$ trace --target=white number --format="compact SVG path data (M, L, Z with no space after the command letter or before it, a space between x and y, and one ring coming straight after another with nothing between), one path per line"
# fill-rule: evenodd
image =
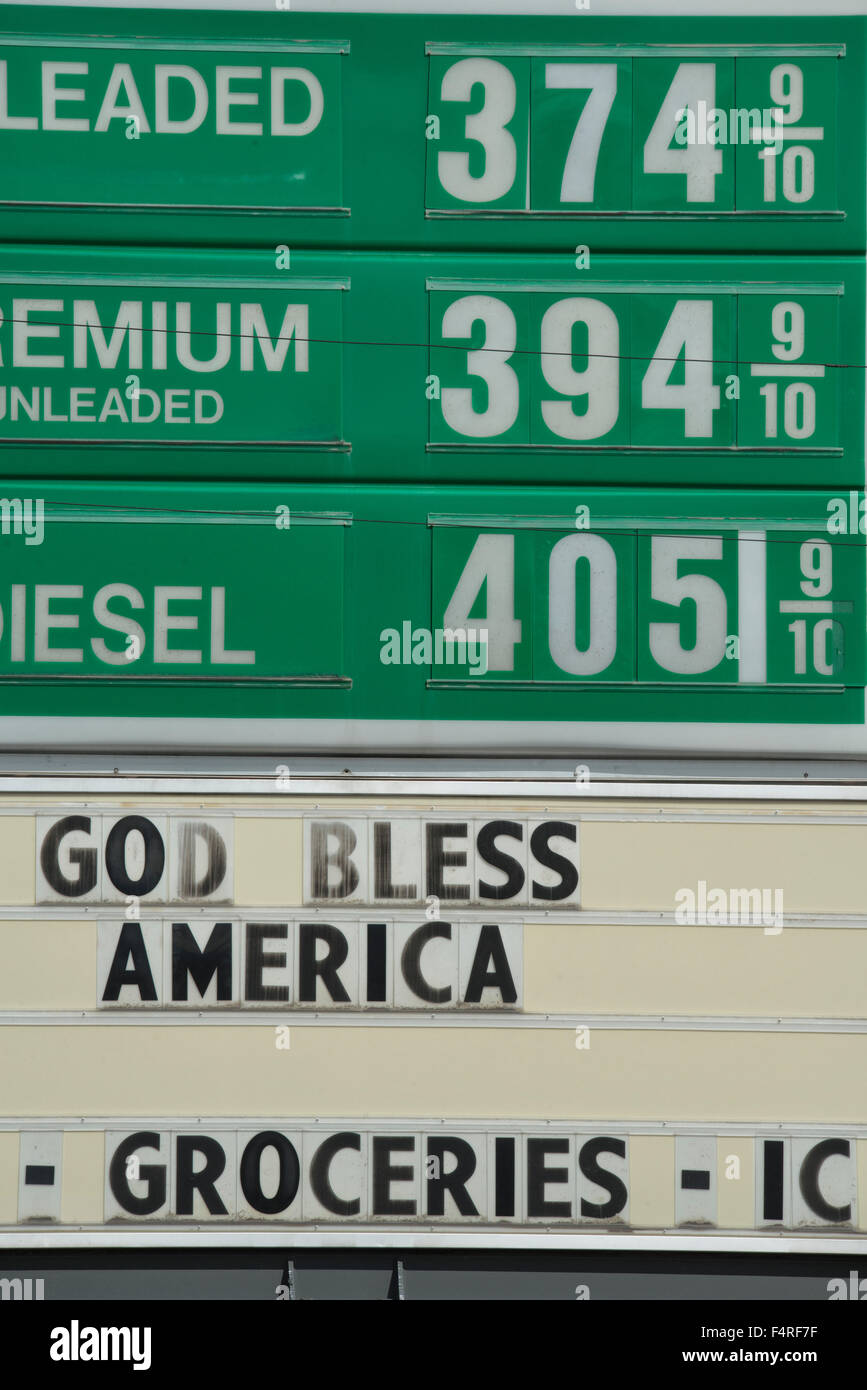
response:
M788 624L788 631L793 634L794 644L794 671L796 675L806 674L806 622L803 618Z
M817 622L813 630L813 662L816 672L821 675L830 676L840 669L843 646L843 630L841 625L833 619L824 618ZM829 635L831 639L831 660L827 661L828 641Z
M812 652L814 669L820 675L831 676L841 669L844 637L842 625L835 620L826 618L818 621L813 628ZM794 644L794 674L799 675L806 674L807 664L807 640L806 635L807 623L805 619L799 619L788 625L788 631L793 634ZM827 661L828 639L829 635L831 639L831 661Z
M770 93L774 104L774 119L781 124L795 125L803 115L804 80L802 70L793 64L782 64L775 67L770 74ZM813 197L815 190L815 159L813 150L805 145L792 145L782 153L782 189L785 200L796 203L805 203ZM757 156L764 162L764 179L763 198L765 202L775 202L777 195L777 181L776 162L780 152L779 144L774 148L761 150Z
M776 383L768 383L760 388L759 394L765 398L765 438L777 438L777 424L778 408L777 404L778 390Z
M697 102L704 101L706 111L715 107L715 64L680 63L645 143L643 168L646 173L668 173L686 175L686 202L713 202L715 197L715 177L722 172L723 156L714 144L696 141L670 148L682 112L689 109L697 119Z
M665 670L679 674L695 674L714 669L725 656L727 631L727 608L725 592L716 581L706 575L692 574L677 577L678 561L701 559L720 560L723 554L723 542L721 537L653 537L651 541L651 593L653 598L678 607L686 600L693 600L696 606L695 628L696 636L695 646L687 650L681 644L681 623L651 623L649 627L650 650L655 662Z
M804 145L792 145L782 155L782 185L784 199L799 204L808 201L813 197L815 189L815 160L813 150ZM782 64L775 67L770 74L770 92L778 114L777 119L784 124L796 124L803 115L804 82L802 69L792 64ZM776 200L776 160L779 150L769 150L761 153L759 157L765 160L764 200L772 202Z
M799 67L789 64L775 66L770 75L770 93L775 105L781 109L780 121L784 123L795 123L801 118L803 111L803 72Z
M515 180L517 168L517 153L514 139L505 128L514 115L517 95L515 80L509 69L502 64L486 58L468 58L455 63L445 73L441 87L442 101L465 102L470 101L473 85L480 82L484 88L484 101L481 111L465 118L465 136L483 145L485 160L484 174L472 176L469 170L469 154L465 152L440 152L438 156L438 176L443 189L455 198L472 203L484 203L498 200L510 190Z
M443 623L444 629L482 628L487 630L487 670L514 670L514 646L521 641L522 622L514 617L515 555L515 535L482 535L477 538L445 613ZM484 583L486 587L487 610L484 617L469 619L469 614Z
M792 383L785 388L784 399L783 423L786 434L791 438L802 439L811 437L815 430L816 417L815 394L814 388L807 383ZM776 383L769 383L760 388L760 393L765 399L766 416L765 423L765 434L767 438L777 438L778 402L778 388Z
M783 175L783 193L786 200L798 203L806 202L812 198L815 190L815 164L813 151L806 145L793 145L786 149L782 157Z
M805 145L794 145L784 151L782 160L783 170L783 193L786 200L797 203L809 201L815 192L815 161L813 151ZM773 203L776 199L776 161L779 151L773 148L759 152L759 158L764 161L764 181L763 200Z
M807 383L792 383L786 387L784 395L784 428L787 435L795 439L803 439L811 437L815 431L816 413L814 388Z
M804 578L801 582L800 587L803 593L812 598L824 597L830 592L832 584L832 551L830 543L822 539L813 538L803 543L800 548L800 567Z
M469 350L467 354L467 372L485 382L488 389L488 404L484 411L474 411L471 388L443 388L441 395L443 416L449 426L462 435L480 438L497 436L508 430L517 419L519 407L519 388L517 375L507 363L517 343L517 327L514 315L507 304L493 297L481 294L462 297L449 305L443 316L442 333L445 338L469 338L475 322L481 320L485 326L485 341L482 349Z
M549 649L554 662L563 670L574 675L591 676L603 671L615 657L617 643L616 606L617 572L616 557L612 546L600 536L587 534L579 536L568 536L556 543L551 552L549 564ZM587 559L588 566L589 606L589 636L587 649L579 650L575 643L577 566L579 559Z
M764 164L763 179L763 201L773 203L776 199L776 161L778 150L774 148L766 148L758 152L758 157Z
M684 411L684 432L686 438L711 437L713 433L713 412L720 408L720 388L713 384L713 306L712 300L678 300L671 315L642 382L642 406L647 409L678 409ZM670 378L682 348L685 353L684 385L670 385Z
M803 354L805 343L805 316L803 306L796 302L783 301L776 304L772 311L772 331L777 341L772 347L772 352L779 360L794 361Z
M617 69L616 64L548 63L545 67L545 86L550 89L590 89L590 93L578 119L569 148L562 176L560 202L592 201L594 197L595 177L601 143L606 123L616 95Z
M601 301L577 297L558 301L545 312L541 327L541 367L546 382L554 389L569 397L587 396L587 409L583 415L575 415L570 401L542 400L541 407L543 419L550 430L561 437L574 440L596 439L610 431L619 416L619 326L615 313ZM586 322L588 334L588 366L577 372L571 365L572 328L578 322Z

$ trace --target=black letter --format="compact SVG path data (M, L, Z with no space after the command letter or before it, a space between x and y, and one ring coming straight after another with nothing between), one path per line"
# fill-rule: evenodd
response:
M374 822L374 895L376 899L406 900L418 898L418 893L416 884L394 885L391 880L392 867L391 858L391 822Z
M113 1154L109 1170L110 1189L121 1207L129 1213L142 1216L152 1214L166 1201L166 1169L164 1164L138 1166L139 1179L147 1183L147 1194L143 1197L136 1197L129 1188L126 1165L127 1159L141 1147L160 1149L160 1134L145 1131L133 1134L122 1141Z
M179 894L184 899L205 897L213 894L222 882L226 872L227 862L226 848L223 839L214 827L205 822L186 822L181 825L178 846L180 858L179 883ZM201 880L195 881L195 848L196 836L200 836L204 842L207 850L207 867Z
M765 1140L764 1145L763 1217L767 1220L783 1221L783 1201L784 1143L780 1140Z
M503 1004L516 1003L517 992L510 969L499 927L493 924L485 924L481 928L466 990L464 1003L479 1003L484 989L493 988L500 990ZM490 961L492 969L487 968Z
M367 945L366 996L367 1002L376 1002L385 1001L387 996L386 977L387 944L385 923L368 923L367 928Z
M426 825L426 872L427 894L436 896L443 900L468 900L470 895L468 886L457 884L446 885L443 881L443 870L447 867L465 867L468 859L465 850L447 852L443 850L443 841L447 838L467 838L467 824L434 822Z
M188 923L172 923L172 1000L188 1000L188 978L190 975L203 998L213 975L217 976L217 1000L232 1000L232 943L231 922L221 922L215 924L203 949L199 948Z
M515 1138L497 1137L495 1141L495 1216L515 1216Z
M525 880L525 874L521 865L516 859L497 848L495 841L501 835L523 841L523 826L517 822L505 820L498 820L484 824L477 837L477 847L482 857L488 864L501 870L507 875L506 882L498 886L493 886L479 880L479 894L481 898L501 900L515 897L520 892Z
M419 998L428 1003L446 1003L452 998L451 986L436 988L429 985L423 977L420 966L420 955L425 944L437 936L451 941L451 925L443 922L430 922L416 929L407 939L401 957L401 970L406 984Z
M317 993L316 983L317 977L321 978L332 1000L342 1002L350 1002L350 997L336 972L348 957L348 943L343 933L333 926L316 924L302 924L299 929L299 1000L303 1002L315 1002ZM328 952L322 960L316 959L316 944L320 939L328 945Z
M121 928L102 997L102 1001L116 1001L123 986L128 984L138 986L141 1001L154 1001L158 998L140 924L129 920ZM132 958L132 969L126 969L127 961Z
M850 1146L849 1141L837 1138L831 1138L819 1142L810 1149L802 1161L799 1177L800 1192L804 1200L813 1212L826 1221L845 1222L851 1220L851 1205L835 1206L827 1202L820 1192L818 1179L820 1170L825 1160L835 1154L850 1158Z
M391 1181L406 1181L413 1178L413 1168L407 1165L391 1166L390 1161L392 1153L403 1152L414 1152L414 1137L373 1136L372 1143L373 1182L373 1215L416 1215L416 1203L414 1199L392 1199L389 1194Z
M466 1140L453 1136L449 1137L430 1137L427 1142L428 1157L433 1156L438 1160L440 1177L427 1176L427 1215L444 1216L445 1192L449 1192L462 1216L478 1216L478 1211L466 1189L466 1184L476 1169L476 1155L472 1147ZM449 1174L445 1173L445 1153L453 1154L457 1160L455 1168Z
M58 857L59 845L66 834L74 830L84 830L89 834L91 830L91 817L73 815L64 818L51 827L43 841L40 857L41 868L46 880L55 891L66 897L75 897L84 895L96 885L97 852L95 848L74 849L70 851L70 862L79 866L78 878L74 880L68 878L61 872Z
M131 815L123 818L114 825L107 838L105 849L105 861L110 880L119 891L126 895L144 896L155 888L161 879L165 864L165 850L161 836L151 821L141 816ZM140 831L144 842L144 864L140 878L136 880L130 879L126 867L126 840L133 831Z
M328 1137L318 1148L311 1162L309 1172L311 1189L318 1202L329 1211L342 1216L354 1216L360 1211L360 1199L343 1200L336 1194L331 1184L329 1171L331 1162L337 1152L343 1148L361 1151L361 1134L350 1132L343 1132Z
M265 939L286 939L288 934L288 924L262 924L246 923L245 999L259 1001L289 1002L289 986L263 985L263 970L268 967L285 968L287 957L285 952L263 952L262 945Z
M227 1210L214 1185L226 1167L226 1154L217 1139L205 1135L187 1136L178 1135L176 1150L177 1173L176 1192L176 1215L192 1215L194 1192L198 1190L210 1215L228 1215ZM206 1161L202 1169L196 1172L193 1167L193 1157L196 1152L204 1153Z
M579 1150L579 1168L584 1177L605 1189L609 1194L609 1200L603 1203L594 1203L582 1198L580 1206L581 1215L602 1219L611 1217L623 1210L627 1201L627 1188L619 1177L600 1167L596 1160L600 1153L609 1152L624 1158L626 1154L625 1140L609 1137L589 1139Z
M569 1154L569 1138L556 1138L544 1139L530 1137L527 1142L527 1216L538 1217L572 1217L571 1201L559 1202L545 1200L545 1185L550 1182L566 1182L570 1176L566 1167L548 1168L544 1164L548 1154Z
M356 846L357 838L353 829L342 822L313 822L311 828L312 896L317 899L336 899L349 897L353 893L359 882L358 872L350 857ZM330 864L339 867L340 881L334 885L328 884L328 871ZM339 840L336 854L332 859L328 852L328 838L329 834Z
M535 898L546 901L558 901L569 897L578 885L578 870L571 861L551 849L548 842L555 836L577 842L577 827L573 824L553 820L536 827L532 834L530 844L532 854L539 863L554 870L561 875L561 884L551 887L532 881L532 893Z
M300 1179L300 1166L294 1146L285 1135L275 1131L264 1131L253 1136L244 1149L240 1165L240 1183L246 1201L258 1212L271 1215L284 1211L291 1205L297 1193ZM279 1170L276 1193L270 1198L264 1195L261 1185L261 1158L265 1149L271 1147L277 1152Z

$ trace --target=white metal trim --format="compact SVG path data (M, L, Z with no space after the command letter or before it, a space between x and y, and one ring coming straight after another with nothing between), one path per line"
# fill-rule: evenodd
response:
M581 290L588 293L621 294L634 293L637 285L641 286L641 294L711 294L765 295L772 293L842 296L845 292L845 283L837 281L797 284L781 281L656 280L647 284L641 273L637 273L632 280L581 280ZM494 276L428 277L425 286L428 291L506 291L513 293L559 292L565 287L574 287L574 277L565 272L560 278L511 280ZM439 519L439 525L449 524L449 518ZM801 522L798 528L807 529L809 522ZM42 283L42 278L33 276L35 283ZM474 440L468 447L478 448ZM17 282L19 277L11 277L4 277ZM770 365L755 363L756 368ZM59 283L66 283L65 279L58 277ZM273 282L265 282L270 288ZM730 455L730 447L724 450Z
M444 1008L438 1012L397 1009L387 1012L359 1007L325 1011L288 1006L281 1012L234 1004L199 1010L180 1007L158 1009L148 1006L124 1006L78 1011L17 1010L0 1013L0 1027L59 1027L82 1026L161 1027L193 1026L219 1028L224 1026L345 1027L388 1028L429 1027L560 1030L572 1033L579 1027L590 1030L655 1032L662 1031L859 1035L867 1033L867 1019L782 1017L584 1014L530 1014L504 1006L472 1010L466 1006Z
M587 802L623 799L642 801L815 801L867 803L867 783L777 783L764 781L751 783L622 781L580 782L566 776L560 781L476 778L453 779L437 775L427 778L349 777L291 779L291 789L276 789L277 758L284 755L275 755L274 773L269 776L120 774L111 777L69 774L45 776L27 773L0 777L0 792L64 794L74 785L76 807L80 807L83 793L114 794L227 795L240 796L269 794L277 801L300 797L412 797L417 798L450 797L474 800L485 798ZM295 808L261 808L257 812L284 815Z
M275 37L263 39L179 37L175 39L165 39L146 35L110 37L28 33L13 33L0 36L0 46L36 46L68 49L72 47L101 49L134 50L148 49L176 51L180 49L204 52L232 52L283 53L296 57L306 54L344 54L350 51L349 41L325 40L307 42L301 39ZM132 8L126 1L120 6L117 0L110 0L114 8ZM833 44L829 49L835 56L840 47ZM188 9L188 5L184 4L177 9ZM815 45L821 49L829 45ZM248 4L240 8L251 8Z
M285 760L289 750L302 755L347 750L347 756L425 755L438 758L476 754L514 757L518 749L527 757L573 756L636 757L694 757L831 758L867 760L867 722L833 724L770 724L730 722L552 721L209 718L90 716L5 716L0 719L0 743L8 752L106 752L183 754L223 752L227 749Z
M867 1238L853 1235L794 1236L789 1234L685 1234L666 1230L648 1230L646 1234L607 1233L602 1227L591 1233L568 1233L544 1226L530 1231L468 1231L464 1228L341 1227L337 1229L263 1229L258 1225L233 1225L232 1229L206 1229L197 1225L179 1229L146 1230L135 1226L111 1230L100 1227L78 1226L63 1230L34 1226L23 1229L0 1225L0 1245L5 1250L50 1250L98 1249L119 1250L174 1248L233 1249L455 1249L483 1251L498 1249L555 1252L659 1251L665 1253L705 1252L750 1254L867 1256Z
M372 13L430 15L445 18L454 15L570 16L578 26L581 22L581 12L576 11L574 0L292 0L292 12L296 14L357 14ZM593 0L592 15L609 17L660 16L680 17L781 15L787 18L817 17L815 0ZM123 8L170 11L199 10L239 12L274 12L273 0L124 0ZM118 0L28 0L31 6L51 5L74 10L80 7L118 9ZM828 0L822 11L823 17L863 14L863 0ZM0 0L0 5L17 4L20 0Z
M399 905L367 904L353 907L303 906L259 906L247 907L216 903L204 905L165 903L141 906L141 921L162 921L182 918L191 921L220 919L280 922L301 918L340 923L369 919L414 920L423 918L424 908L408 909ZM454 923L478 924L491 922L535 925L550 922L576 928L599 925L609 927L654 926L692 930L696 926L717 930L765 930L759 923L727 924L697 923L692 926L676 922L673 910L619 911L604 909L587 910L573 903L561 908L539 910L518 907L509 909L479 908L455 911L450 920ZM97 922L117 923L123 920L123 906L96 902L72 908L60 903L20 907L0 906L0 921ZM867 928L867 914L839 916L830 913L826 916L815 914L793 914L784 916L784 929L861 930Z
M778 810L746 814L738 809L726 810L703 806L687 811L660 806L648 812L620 807L605 810L604 803L624 795L617 783L610 789L579 793L580 800L592 800L589 809L574 810L579 821L637 824L658 823L670 824L689 823L772 825L864 825L865 813L818 814L807 810L786 811L783 822ZM267 819L316 820L335 811L334 803L344 799L346 784L291 781L291 790L274 788L272 778L260 785L260 791L279 791L266 805L237 799L207 803L148 800L148 814L188 820L191 810L204 811L213 819ZM404 819L451 820L458 809L453 802L468 803L463 813L470 817L480 813L476 804L481 800L502 807L503 803L527 808L527 814L541 814L539 784L525 783L508 784L510 791L503 791L504 783L459 783L460 791L450 794L450 803L391 807L381 803L352 809L353 817ZM123 814L130 809L126 794L88 802L79 795L69 798L67 778L60 790L68 798L48 803L43 800L17 800L0 803L0 817L42 816L91 809L96 813ZM437 783L417 782L407 792L405 783L385 784L401 786L401 792L381 791L380 796L411 795L419 802L443 793L430 791ZM657 790L626 783L628 800L657 800ZM574 798L573 787L585 784L554 783L558 797ZM716 787L709 798L718 803L728 800L728 792ZM681 799L681 788L674 784L662 784L673 798ZM335 798L327 807L310 801L311 796L327 796ZM190 779L189 796L202 795L197 779ZM129 778L131 792L139 789L137 778ZM117 794L120 782L112 781L109 790ZM839 788L826 788L836 801ZM338 910L342 903L336 901L327 908ZM594 797L603 803L601 808L591 804ZM858 788L867 800L867 786ZM21 790L20 778L11 790ZM232 798L232 790L219 793ZM382 911L387 903L376 905Z
M683 1120L542 1119L510 1115L495 1119L456 1119L418 1115L384 1118L367 1113L354 1116L301 1117L289 1115L249 1116L142 1116L128 1115L36 1118L23 1116L0 1118L0 1133L39 1130L98 1133L141 1130L194 1131L200 1127L214 1134L273 1129L276 1123L295 1131L328 1133L334 1130L359 1129L369 1132L446 1131L451 1134L559 1134L597 1136L602 1134L629 1135L698 1135L752 1138L771 1137L819 1137L831 1134L854 1140L867 1140L867 1123L801 1122L715 1122Z
M812 56L825 57L846 56L846 44L806 43L778 44L756 43L714 43L696 44L649 42L633 44L577 43L502 41L479 43L456 40L440 42L428 42L425 46L426 55L433 56L574 57L592 58L676 57L683 58L762 57L777 56L804 59Z

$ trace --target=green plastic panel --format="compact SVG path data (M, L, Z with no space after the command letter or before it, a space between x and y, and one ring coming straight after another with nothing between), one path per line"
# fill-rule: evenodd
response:
M737 492L589 489L294 487L45 484L35 497L22 482L7 485L0 545L0 715L248 717L345 720L564 721L862 723L865 679L865 596L864 494Z
M22 247L0 249L0 435L8 473L69 476L511 483L810 487L863 486L864 471L864 261L859 258L592 257L589 268L576 268L574 257L480 257L298 252L279 270L271 253Z
M15 240L430 249L477 248L565 251L581 241L606 250L788 252L794 235L801 252L865 250L865 16L700 16L506 15L296 14L288 4L269 14L4 6L0 34L0 145L5 173L0 208L0 237ZM692 130L677 118L691 111Z

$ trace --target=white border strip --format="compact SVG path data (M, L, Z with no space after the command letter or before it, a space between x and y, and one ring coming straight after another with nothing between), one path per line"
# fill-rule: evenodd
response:
M31 1250L203 1248L207 1249L234 1248L299 1249L458 1249L482 1252L495 1249L559 1252L659 1251L665 1253L705 1252L780 1255L800 1254L848 1256L867 1256L867 1239L859 1236L815 1236L724 1234L713 1236L649 1230L646 1235L607 1233L601 1228L593 1233L567 1234L552 1228L538 1228L530 1232L492 1230L469 1232L463 1228L412 1229L392 1227L298 1230L287 1227L284 1231L264 1230L257 1226L235 1226L218 1230L193 1226L183 1230L145 1230L132 1226L122 1230L80 1226L61 1231L42 1227L17 1228L0 1226L0 1250Z
M0 1132L50 1131L111 1133L149 1130L193 1133L198 1130L211 1134L269 1130L279 1126L294 1132L327 1134L337 1130L357 1129L367 1133L435 1133L439 1131L454 1135L508 1134L540 1136L546 1134L593 1137L608 1134L625 1136L654 1135L757 1138L824 1137L831 1134L852 1140L867 1140L867 1123L801 1122L655 1121L588 1119L542 1119L509 1115L498 1119L434 1118L421 1114L386 1118L367 1114L309 1117L278 1114L235 1117L142 1115L39 1117L0 1117Z
M425 781L361 783L366 789L373 785L386 796L395 797L406 795L425 802L424 807L406 806L391 807L391 820L414 820L426 812L429 820L449 820L455 812L454 800L462 804L462 814L488 815L492 799L496 808L506 810L516 801L530 812L541 810L534 802L552 795L572 801L572 779L544 785L544 793L533 783L492 783L468 781L446 784ZM336 810L346 797L345 784L317 781L303 784L304 790L280 792L264 804L241 799L232 783L225 784L224 800L205 807L165 800L165 786L158 787L164 799L148 801L148 814L187 819L192 811L206 811L215 819L245 818L318 820ZM133 793L143 790L135 777L113 780L110 786L115 795L92 801L83 801L78 780L73 781L78 795L70 796L69 778L60 787L52 786L57 801L23 800L0 802L0 818L76 813L87 807L96 812L121 815L129 811L127 795L117 795L119 786ZM620 798L656 801L667 790L678 801L687 791L669 782L648 791L648 784L611 784L616 790L609 791L598 784L591 792L585 791L582 798L592 803L575 814L585 821L647 823L645 809L607 805ZM654 807L654 815L666 824L689 823L744 824L744 811L719 807L730 799L724 785L713 784L706 796L716 804L687 809ZM847 814L793 810L787 812L786 825L864 825L865 815L854 810ZM358 906L407 911L422 910L423 903L415 909L404 901L366 904L336 900L297 905L305 911L319 909L357 915ZM780 825L777 809L749 813L749 825ZM383 816L384 806L371 798L370 806L352 808L352 815L372 819ZM441 785L455 786L449 805L431 804L430 799ZM200 798L204 788L196 778L184 779L184 793L191 798ZM477 911L487 920L492 909L490 905L473 907L469 902L458 904L462 916ZM96 899L82 904L73 899L57 900L59 909L66 903L77 911L93 909ZM560 916L572 905L568 904L547 910L538 902L533 909ZM860 799L867 799L867 785L860 782L849 789L860 792ZM205 909L224 905L218 898L202 904ZM267 906L238 903L238 908L264 910ZM836 794L843 788L824 785L822 790ZM497 911L517 911L504 903L497 906ZM777 787L772 786L766 795L776 800ZM267 782L258 786L259 792L272 790ZM141 904L146 907L159 905L157 899ZM320 803L324 795L332 800L326 807ZM20 781L8 790L21 791ZM292 788L300 788L303 783L292 781ZM277 911L286 911L285 905L280 905ZM198 904L185 904L193 910ZM496 790L506 785L510 790Z
M270 794L276 805L264 808L240 803L227 808L221 805L212 809L215 815L227 809L242 815L270 814L279 815L298 810L315 811L317 807L279 807L279 800L305 796L352 800L359 797L398 798L450 797L476 801L485 798L595 803L619 799L642 801L818 801L867 803L867 782L830 784L800 783L657 782L645 781L578 782L568 778L557 781L486 780L469 777L459 780L443 778L328 778L292 780L285 792L274 787L275 778L204 775L91 777L74 773L48 776L29 775L0 776L0 793L46 793L65 798L59 805L51 802L34 809L46 814L67 805L80 809L84 793L119 795L195 795L216 794L235 797ZM94 810L104 810L109 803L94 803ZM692 812L677 819L693 820ZM183 814L184 806L170 808ZM614 811L607 818L622 818ZM72 788L76 794L73 802L69 800ZM819 823L829 823L825 816Z
M160 1027L195 1026L220 1029L225 1026L346 1027L384 1028L433 1027L559 1030L572 1034L580 1027L588 1030L657 1032L662 1031L859 1035L867 1033L867 1020L842 1018L602 1015L582 1014L529 1014L503 1007L471 1011L466 1006L437 1012L411 1012L402 1008L388 1013L360 1008L317 1012L290 1008L280 1012L237 1006L220 1006L204 1010L182 1008L160 1009L140 1005L72 1012L14 1011L0 1013L0 1027L59 1027L82 1026Z
M167 753L225 752L269 754L285 764L289 753L333 755L335 748L351 755L497 755L514 757L516 748L524 749L523 756L573 756L586 763L589 754L622 758L633 756L751 756L808 759L818 757L867 760L867 728L862 711L860 723L812 724L594 721L430 720L213 718L13 716L0 717L0 745L5 751Z
M301 918L336 925L378 919L422 923L424 908L408 909L399 905L365 904L354 907L330 907L323 905L252 906L218 903L205 905L163 903L144 906L142 922L162 922L183 915L185 922L210 922L214 919L279 923ZM538 925L559 924L578 929L584 926L665 928L760 931L759 923L678 923L673 911L589 909L574 905L558 908L528 911L525 907L497 910L481 908L462 910L452 915L452 921L469 925L490 923ZM103 921L118 925L123 919L123 906L96 902L73 908L63 903L21 907L0 906L0 922L99 923ZM867 929L867 914L845 915L790 914L784 917L784 929L859 930ZM780 935L779 931L763 931L763 935Z
M818 18L815 0L592 0L592 10L577 11L573 0L292 0L291 11L295 14L364 14L456 16L461 15L491 16L495 15L571 17L579 25L582 15L610 17L681 16L685 17L782 15L787 18ZM63 9L86 7L129 10L144 9L177 12L200 10L274 14L274 0L180 0L124 0L121 6L117 0L27 0L31 7L52 6ZM822 7L821 16L863 15L863 0L831 0ZM0 0L3 5L18 4L21 0Z

